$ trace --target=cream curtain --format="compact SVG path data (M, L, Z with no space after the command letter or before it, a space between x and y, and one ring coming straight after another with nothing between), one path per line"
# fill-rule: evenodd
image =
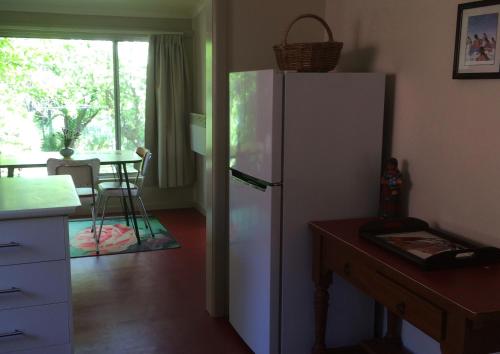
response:
M151 35L149 45L149 53L146 86L146 130L145 135L146 145L153 153L153 163L150 182L155 184L162 188L180 187L189 185L194 182L194 156L190 146L189 116L191 88L190 83L188 61L186 57L182 35L174 34L166 35Z

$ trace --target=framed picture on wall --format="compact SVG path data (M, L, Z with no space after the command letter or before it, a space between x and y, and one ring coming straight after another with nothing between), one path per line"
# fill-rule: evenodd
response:
M453 73L453 79L489 79L500 78L500 50L498 42L498 37L500 33L500 0L486 0L461 4L458 5L457 26L456 32L455 49Z

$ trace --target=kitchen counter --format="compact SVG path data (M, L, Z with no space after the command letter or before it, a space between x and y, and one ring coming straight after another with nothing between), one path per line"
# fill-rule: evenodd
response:
M4 289L0 306L0 331L2 338L0 345L0 354L15 353L73 354L70 261L68 226L68 214L72 213L80 204L72 179L66 175L37 178L0 178L0 289Z
M38 178L0 178L0 220L39 217L45 217L61 215L67 215L73 212L77 207L81 205L72 180L70 176L66 175L60 175L58 176L50 176Z

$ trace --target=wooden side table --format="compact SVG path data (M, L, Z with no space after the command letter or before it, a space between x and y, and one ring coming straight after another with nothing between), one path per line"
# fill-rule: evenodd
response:
M367 353L384 354L409 353L401 344L398 322L403 318L439 342L443 354L484 354L500 351L500 264L487 266L425 272L415 265L400 257L359 237L358 232L360 226L373 219L351 219L316 222L311 222L309 227L313 230L314 245L313 278L316 287L315 294L316 327L313 354L344 354ZM389 313L387 334L384 338L367 341L356 347L327 349L325 343L325 334L329 297L328 293L333 271L386 307Z

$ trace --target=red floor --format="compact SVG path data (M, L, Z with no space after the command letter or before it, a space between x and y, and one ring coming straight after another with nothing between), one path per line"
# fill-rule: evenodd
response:
M225 319L212 319L205 310L205 221L203 216L193 209L162 211L153 213L172 233L181 244L181 249L75 259L71 260L73 293L75 333L75 353L114 354L196 354L200 353L219 354L247 354L252 353Z

